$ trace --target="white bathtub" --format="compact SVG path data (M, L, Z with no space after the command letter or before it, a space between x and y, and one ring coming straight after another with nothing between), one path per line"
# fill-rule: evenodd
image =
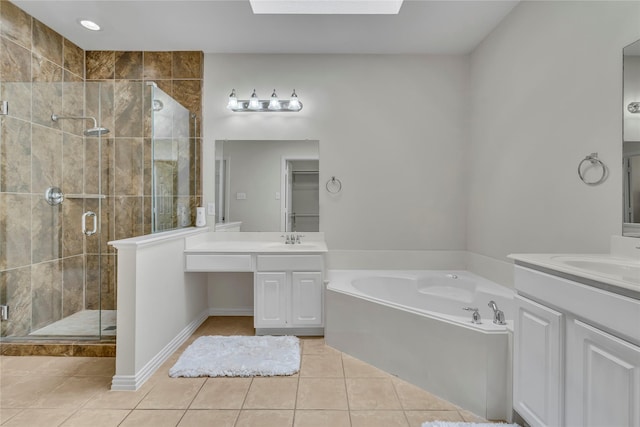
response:
M511 367L510 346L513 321L513 291L465 271L438 271L329 270L327 279L325 340L328 344L421 387L485 418L509 420L511 413ZM493 312L487 305L492 299L506 315L507 326L493 324ZM471 323L471 312L463 310L464 306L478 308L482 319L481 325Z

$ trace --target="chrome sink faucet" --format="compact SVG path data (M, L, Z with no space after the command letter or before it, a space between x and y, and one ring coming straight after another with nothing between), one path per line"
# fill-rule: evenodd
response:
M492 299L488 304L488 305L494 312L493 324L503 325L506 325L505 316L503 311L498 309L497 304Z
M280 236L285 238L285 244L291 244L295 242L293 240L292 242L293 236L292 234L291 234L287 234Z
M280 236L285 238L285 244L300 244L301 242L301 237L304 237L304 235L299 234L295 232L287 234Z

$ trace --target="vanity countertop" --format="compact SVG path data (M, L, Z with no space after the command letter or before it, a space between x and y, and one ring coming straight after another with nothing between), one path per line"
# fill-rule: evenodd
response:
M636 299L640 299L640 260L629 258L613 256L609 254L512 254L507 257L513 259L516 264L548 272L552 274L557 273L561 276L568 276L567 278L578 281L582 283Z
M243 253L253 254L257 253L280 254L308 254L327 253L328 249L324 239L324 233L302 233L301 243L286 244L282 233L260 232L229 232L221 233L217 232L203 235L188 239L184 253L189 254L203 254L230 253L234 254Z

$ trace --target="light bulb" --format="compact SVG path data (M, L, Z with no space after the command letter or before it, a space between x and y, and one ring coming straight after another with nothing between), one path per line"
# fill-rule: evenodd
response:
M226 108L230 110L236 109L238 106L238 100L235 91L235 89L232 89L232 91L228 99L228 103Z
M294 89L289 102L289 107L288 105L289 110L296 110L296 111L301 109L301 106L297 95Z
M272 93L268 107L269 110L279 110L281 109L281 105L278 97L276 93L275 88L273 92L274 93Z
M248 108L252 110L257 110L261 109L261 104L259 99L256 93L255 88L249 100L249 104Z

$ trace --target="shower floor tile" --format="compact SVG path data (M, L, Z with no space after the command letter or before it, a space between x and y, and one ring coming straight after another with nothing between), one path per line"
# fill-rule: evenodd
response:
M98 335L100 326L102 330L100 335L107 336L116 336L116 310L83 310L30 333L31 336L93 336ZM100 318L101 324L98 323Z

